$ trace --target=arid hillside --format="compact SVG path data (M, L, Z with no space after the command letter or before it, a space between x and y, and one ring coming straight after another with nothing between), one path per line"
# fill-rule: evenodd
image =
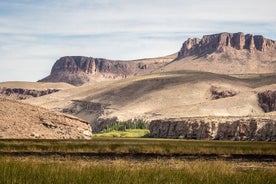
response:
M116 61L78 56L66 56L58 60L53 67L50 75L40 81L71 83L76 86L64 86L59 90L42 95L36 95L37 98L23 98L24 102L76 116L89 122L93 128L93 132L100 132L108 123L115 122L143 120L149 123L179 120L190 118L196 123L198 118L212 117L219 124L226 117L255 117L263 123L262 116L273 117L276 109L276 46L275 41L260 36L246 35L242 33L221 33L212 35L207 35L200 39L188 39L177 54L164 57L129 61ZM224 130L240 132L242 124L235 129ZM271 132L269 140L275 140L276 133ZM266 140L267 137L259 138L256 134L258 140ZM268 127L261 129L270 131ZM270 126L275 127L275 121ZM245 126L252 126L248 122ZM235 118L234 125L238 124Z
M47 110L43 108L4 98L0 98L0 138L30 138L53 139L91 139L91 128L89 124L83 120L79 119L79 118L64 114Z
M157 74L145 75L120 80L86 84L76 88L65 90L45 96L26 101L26 102L67 113L80 117L91 123L94 131L100 130L102 126L110 121L122 121L138 119L142 119L148 122L152 120L159 119L210 116L252 116L265 114L264 106L270 106L275 103L275 99L273 95L267 95L266 100L261 100L261 94L275 93L276 81L275 75L224 75L205 72L187 71L177 71L173 72L165 72Z

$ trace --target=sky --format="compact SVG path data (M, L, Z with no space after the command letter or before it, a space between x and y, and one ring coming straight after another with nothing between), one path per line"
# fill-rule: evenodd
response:
M0 82L7 81L36 81L49 75L52 66L56 60L63 56L80 56L97 57L118 60L126 60L162 56L174 53L180 49L182 44L187 38L202 37L203 35L224 32L241 32L264 36L271 39L276 40L276 0L270 0L171 0L47 0L0 0Z

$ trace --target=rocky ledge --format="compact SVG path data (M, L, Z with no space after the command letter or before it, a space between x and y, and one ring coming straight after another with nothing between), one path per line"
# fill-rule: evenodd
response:
M14 88L4 87L0 87L0 96L12 99L22 100L34 97L37 97L47 95L56 92L61 91L58 89L52 89L38 90L32 89Z
M272 141L276 141L276 117L235 117L213 118L208 117L204 118L190 118L175 120L155 120L151 122L149 126L150 132L150 137L163 138L173 138L196 139L219 140L237 140Z
M263 37L263 36L259 35L245 34L241 32L237 32L239 33L222 33L210 35L206 35L201 39L197 38L189 39L183 43L182 47L179 53L178 54L178 59L180 59L189 56L203 56L207 54L213 53L213 52L222 50L222 48L226 47L230 47L239 50L245 49L249 51L250 52L254 52L255 50L259 51L264 52L269 49L276 49L276 45L275 41Z

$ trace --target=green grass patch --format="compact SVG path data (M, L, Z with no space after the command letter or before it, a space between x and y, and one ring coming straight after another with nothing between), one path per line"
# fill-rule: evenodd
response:
M114 131L100 133L92 135L94 136L92 137L113 137L130 138L135 138L144 137L148 137L150 132L149 131L148 129L127 129L123 131L118 131L112 130Z

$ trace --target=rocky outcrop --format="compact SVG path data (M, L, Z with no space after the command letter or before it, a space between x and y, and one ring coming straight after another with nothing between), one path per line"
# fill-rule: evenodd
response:
M258 100L260 105L264 111L265 112L269 112L276 111L276 91L267 90L267 91L262 92L258 93Z
M56 62L52 68L51 73L49 76L39 81L40 82L64 82L78 86L91 81L97 81L128 78L126 77L133 76L148 73L153 70L159 68L163 66L172 60L171 56L167 58L146 59L142 60L124 61L107 60L107 59L87 57L81 56L65 56L56 61Z
M105 122L109 123L109 119L102 119L98 118L102 115L103 115L104 111L108 106L108 104L106 104L95 102L86 101L78 100L73 100L71 105L61 111L64 113L70 114L79 117L89 117L89 121L91 125L93 128L93 133L97 133L101 131L103 126L106 124ZM114 122L113 118L112 121L113 122Z
M275 41L268 39L267 39L260 35L256 35L254 36L250 34L248 34L244 35L244 34L240 32L238 33L223 33L210 35L206 35L201 39L196 38L192 39L189 39L183 43L182 47L179 53L178 54L178 59L180 59L189 56L196 56L200 57L214 52L220 52L222 51L224 47L231 47L238 50L246 49L250 52L254 52L255 50L263 52L271 48L276 49L276 45Z
M16 88L0 87L0 96L5 97L11 98L13 99L22 100L34 97L38 97L50 94L56 92L61 91L58 89L47 89L43 90L29 89Z
M231 97L236 95L237 93L238 95L238 92L230 89L225 89L213 86L212 85L210 90L211 94L211 97L213 100L223 98Z
M254 117L238 117L236 118L191 118L176 120L155 120L151 122L149 126L150 132L150 137L167 138L175 138L196 139L219 140L244 140L267 141L276 141L276 117L267 117L262 118Z

